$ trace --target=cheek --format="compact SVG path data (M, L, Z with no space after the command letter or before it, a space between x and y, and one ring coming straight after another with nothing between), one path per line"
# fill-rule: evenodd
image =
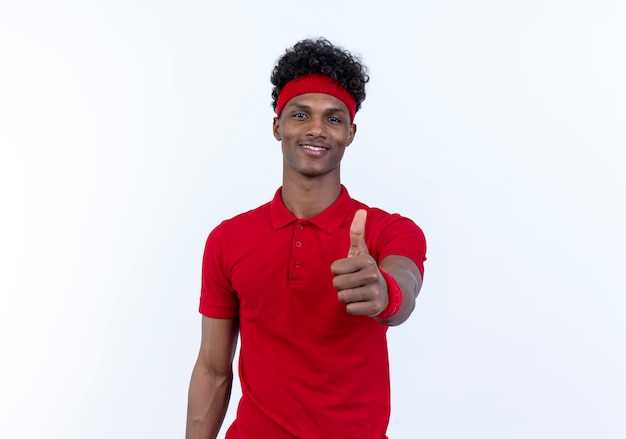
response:
M348 146L352 141L354 136L350 129L348 128L342 132L340 136L343 141L343 145Z
M344 146L347 147L350 145L353 139L351 139L353 138L349 135L345 137L343 143Z
M291 138L293 138L295 134L294 130L287 125L288 126L282 125L281 125L278 130L276 130L279 137L283 140Z

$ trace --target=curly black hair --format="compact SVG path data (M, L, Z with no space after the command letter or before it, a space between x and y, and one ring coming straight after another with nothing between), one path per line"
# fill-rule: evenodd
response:
M283 87L290 81L306 74L317 73L326 74L335 80L355 98L357 112L366 96L365 91L365 85L369 80L366 67L362 62L359 57L340 47L334 45L325 38L321 37L316 39L306 39L297 43L291 48L287 49L285 53L277 62L271 74L271 82L274 86L272 90L272 108L276 110L278 96Z

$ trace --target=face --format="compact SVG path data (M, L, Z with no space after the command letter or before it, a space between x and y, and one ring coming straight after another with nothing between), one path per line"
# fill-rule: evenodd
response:
M281 141L284 163L284 176L303 176L311 178L324 177L330 175L339 176L339 166L346 147L350 145L356 132L356 125L350 123L350 116L347 106L340 100L331 95L320 93L307 93L293 98L286 104L279 118L274 118L273 130L275 138Z

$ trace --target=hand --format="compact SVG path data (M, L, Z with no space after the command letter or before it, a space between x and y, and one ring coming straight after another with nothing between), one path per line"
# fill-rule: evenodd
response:
M350 227L350 247L347 257L336 261L331 264L331 270L334 275L333 286L338 292L338 300L346 305L346 310L350 315L376 316L386 308L389 301L386 283L379 270L377 263L369 254L365 239L366 210L361 209L356 212Z

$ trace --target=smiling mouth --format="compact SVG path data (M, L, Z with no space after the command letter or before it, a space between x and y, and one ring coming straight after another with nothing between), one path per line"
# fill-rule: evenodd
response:
M314 151L325 151L329 150L329 148L317 146L306 144L302 145L301 146L305 149L306 149Z

